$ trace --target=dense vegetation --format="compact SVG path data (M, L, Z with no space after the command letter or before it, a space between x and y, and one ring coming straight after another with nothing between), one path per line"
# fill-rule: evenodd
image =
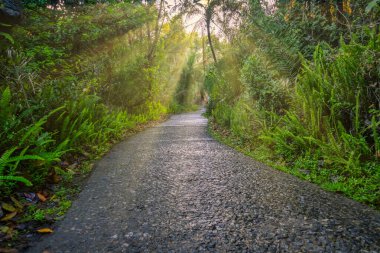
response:
M197 69L196 62L198 38L194 35L185 33L181 18L177 17L168 20L163 9L155 6L124 2L73 6L62 6L58 8L47 8L44 3L36 5L24 5L22 18L16 23L2 24L0 54L0 154L0 201L4 202L0 211L0 218L8 224L1 227L1 238L16 239L17 233L13 217L18 221L44 221L49 216L61 216L71 204L66 195L71 191L67 186L76 177L90 171L92 160L103 154L116 142L130 132L139 129L145 124L159 119L169 112L192 109L200 99L202 81L193 70ZM25 211L26 198L23 193L37 194L40 201L47 197L55 199L48 209L42 210L31 204Z
M59 165L59 161L69 159L76 154L97 153L105 150L108 142L123 136L123 130L131 128L138 124L153 120L168 112L168 108L175 102L175 94L187 56L191 54L190 42L194 39L185 34L180 18L174 19L170 22L157 21L157 8L123 3L109 5L101 4L62 10L48 10L40 8L26 9L22 23L13 27L8 37L8 45L3 44L1 63L6 68L1 69L1 139L1 193L8 193L20 186L18 182L36 186L43 185L49 175L62 174L67 173ZM185 101L189 106L194 101ZM194 62L194 56L190 56L191 61Z
M283 170L320 185L326 189L343 193L359 201L376 206L380 205L380 145L379 133L380 125L380 89L379 85L380 71L380 37L377 20L379 7L374 1L370 5L358 1L353 4L343 0L345 9L340 10L337 4L324 5L310 1L300 3L293 1L287 4L279 4L276 11L269 16L256 1L249 1L249 14L244 17L245 25L243 31L239 33L228 43L221 43L220 61L209 69L206 79L206 86L211 97L208 109L209 114L216 124L215 128L221 127L229 131L219 130L219 137L258 159Z
M92 160L103 154L118 140L146 123L160 119L165 114L195 109L196 105L208 99L207 113L211 120L210 129L221 140L270 165L320 185L325 189L342 193L356 200L376 207L380 207L380 64L379 1L278 1L276 5L267 6L265 1L252 0L246 1L218 0L199 1L179 0L170 8L166 1L38 1L24 0L22 14L14 21L0 21L0 190L2 205L0 216L7 226L0 226L0 234L12 239L17 237L14 220L23 212L22 222L43 221L50 215L61 216L70 205L67 195L67 183L90 169ZM48 197L58 203L42 211L33 204L26 208L25 201L34 200L31 194L36 192L41 203ZM198 18L195 28L201 28L198 33L185 32L184 16Z

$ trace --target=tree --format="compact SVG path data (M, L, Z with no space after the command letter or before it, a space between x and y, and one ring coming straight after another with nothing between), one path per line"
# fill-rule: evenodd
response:
M217 59L216 54L212 40L211 31L212 23L217 27L219 27L217 23L224 22L229 22L224 18L231 17L231 13L232 14L236 14L243 3L243 1L231 0L209 0L205 1L197 0L180 0L178 4L180 10L183 13L190 16L199 15L203 17L197 22L206 27L208 41L214 62L217 63ZM219 16L225 16L223 18ZM226 15L229 13L230 15Z

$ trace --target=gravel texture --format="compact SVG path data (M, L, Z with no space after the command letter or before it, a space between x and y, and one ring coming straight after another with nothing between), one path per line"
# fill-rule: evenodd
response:
M380 252L380 213L370 208L336 194L323 191L319 187L263 165L213 140L207 133L207 121L199 112L173 116L167 122L138 134L115 146L112 151L99 162L84 189L54 233L32 247L28 252L41 252L46 249L50 252L248 252Z

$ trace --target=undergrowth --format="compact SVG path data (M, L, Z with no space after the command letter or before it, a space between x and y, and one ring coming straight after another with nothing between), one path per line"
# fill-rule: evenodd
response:
M214 130L220 140L267 164L319 185L327 190L341 193L360 202L380 208L380 155L379 151L380 137L380 103L378 83L380 79L380 34L372 20L376 15L368 15L364 22L352 16L347 18L348 26L343 28L338 21L343 17L327 15L317 4L307 9L302 4L278 6L279 10L272 15L264 15L260 7L251 2L251 6L254 14L248 17L245 27L231 43L219 47L222 56L217 64L209 67L205 80L205 86L210 97L207 112L213 122L210 128ZM300 36L308 31L316 37ZM361 26L352 28L360 22ZM321 33L313 33L319 29Z
M193 110L201 100L202 87L201 74L197 65L198 51L191 46L197 43L197 35L186 34L180 18L167 19L159 16L157 6L116 2L50 9L36 6L26 6L23 18L18 24L4 25L4 32L0 32L0 62L2 66L0 74L0 200L3 204L0 208L0 248L16 245L22 236L36 232L40 225L50 226L53 221L62 217L69 207L79 181L91 172L93 161L105 154L117 141L160 120L170 113ZM18 228L24 222L28 228Z

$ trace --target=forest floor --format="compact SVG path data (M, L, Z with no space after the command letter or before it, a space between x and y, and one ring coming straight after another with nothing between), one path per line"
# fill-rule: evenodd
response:
M203 111L172 116L168 121L137 134L118 144L95 166L94 171L63 221L59 223L55 232L29 248L28 252L105 252L200 252L204 251L219 252L233 251L238 252L380 252L380 212L335 193L326 192L314 185L290 175L266 166L214 140L207 132L207 119L201 116Z

